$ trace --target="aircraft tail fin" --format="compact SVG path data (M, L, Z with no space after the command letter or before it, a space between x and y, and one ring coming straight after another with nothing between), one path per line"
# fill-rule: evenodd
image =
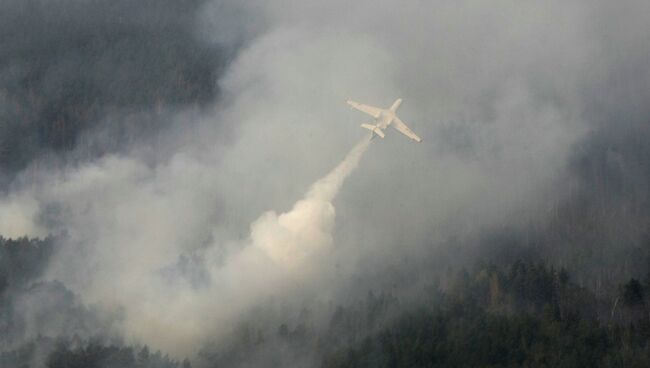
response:
M361 128L362 127L371 131L375 134L382 138L386 137L385 136L385 133L379 128L375 125L367 124L361 124Z
M403 99L399 98L392 104L392 106L388 109L394 113L395 113L397 109L401 104Z

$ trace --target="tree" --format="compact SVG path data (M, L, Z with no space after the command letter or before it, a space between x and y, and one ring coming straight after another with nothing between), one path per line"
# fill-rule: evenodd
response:
M623 301L626 306L631 307L635 307L640 306L644 304L644 295L643 288L640 282L636 279L632 278L629 282L624 285L623 290Z

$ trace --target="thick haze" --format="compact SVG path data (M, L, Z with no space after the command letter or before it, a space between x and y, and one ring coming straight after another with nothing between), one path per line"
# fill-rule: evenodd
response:
M74 105L90 93L99 95L86 129L62 146L37 140L38 152L67 147L66 159L49 166L38 158L12 170L0 202L0 234L7 236L65 234L44 279L60 281L87 303L123 315L119 328L126 338L180 355L194 354L208 339L220 340L245 313L266 297L338 299L348 289L366 290L383 279L372 277L397 267L408 273L416 259L434 258L442 251L455 260L476 254L481 235L502 229L553 228L559 211L583 200L607 212L617 195L639 206L624 213L626 223L640 224L629 233L629 245L641 242L648 209L649 68L650 4L640 1L520 2L419 1L237 2L146 2L132 10L126 2L68 1L43 8L34 24L47 28L28 37L3 31L0 58L0 116L4 125L3 152L11 152L12 132L23 132L10 111L31 93L19 76L43 63L33 88L48 107ZM302 230L326 218L327 225L287 243L312 246L323 241L328 246L300 262L301 267L286 266L288 256L248 256L262 243L260 232L280 233L281 213L294 213L310 186L334 168L365 134L358 126L369 118L346 107L345 98L385 107L398 97L405 99L397 113L424 141L417 146L391 129L384 140L373 140L357 170L348 179L337 198L323 200L316 216L305 215ZM109 48L73 42L51 47L68 33L107 36ZM121 124L126 109L133 124L144 123L131 135L113 130L111 123ZM24 13L24 2L8 2L2 18ZM159 60L173 49L169 68L185 70L180 82ZM52 121L46 110L34 109L35 121ZM607 165L598 169L593 162L598 155L607 155ZM123 42L109 41L125 32L134 35ZM621 179L620 188L603 179L612 176ZM0 19L2 29L21 29ZM149 95L149 85L164 91ZM178 84L188 85L186 92L178 92ZM92 92L82 92L91 79ZM236 53L232 60L217 55ZM621 231L614 221L610 232Z
M0 125L4 129L0 138L0 167L3 171L0 180L3 187L15 171L23 169L40 156L61 153L76 147L78 156L85 157L126 148L135 139L167 125L163 112L169 109L212 102L216 96L215 81L229 50L199 41L195 36L195 15L202 1L96 1L77 0L31 1L8 0L2 2L0 16ZM103 136L84 137L84 132L100 130Z

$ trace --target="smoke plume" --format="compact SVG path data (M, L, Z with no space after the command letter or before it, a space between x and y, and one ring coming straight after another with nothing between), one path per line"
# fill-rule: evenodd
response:
M157 278L150 279L151 284L138 286L138 291L160 289L155 292L128 296L128 300L123 301L126 311L125 330L139 341L145 341L176 354L192 354L208 337L217 338L217 330L228 330L237 324L238 316L266 298L275 296L280 297L286 292L295 291L295 287L312 285L322 268L322 262L331 258L335 212L333 201L346 178L353 172L371 142L367 136L359 142L340 163L327 175L313 184L304 198L296 202L289 211L279 214L273 211L266 212L251 224L248 240L242 244L236 252L220 263L208 251L206 271L209 275L206 287L190 288L183 282L179 285L157 284L168 280ZM173 336L159 334L165 328L173 330Z
M339 191L344 181L357 166L360 159L368 147L370 139L366 137L358 143L338 166L331 171L328 175L314 183L305 197L294 204L292 209L288 212L278 215L274 212L268 212L253 223L251 232L252 244L262 249L275 263L293 268L326 250L332 246L332 232L334 224L335 210L331 202Z

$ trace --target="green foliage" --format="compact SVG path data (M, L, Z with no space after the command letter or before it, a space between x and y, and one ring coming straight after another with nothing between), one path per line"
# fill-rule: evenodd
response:
M632 307L642 305L644 304L644 293L643 288L640 282L636 279L632 278L630 281L623 286L623 300L626 306Z
M93 342L77 347L71 347L69 342L61 340L57 344L56 348L49 355L46 363L48 368L101 368L105 367L126 368L187 368L191 367L190 363L186 360L182 363L179 362L162 355L159 351L153 354L149 353L148 347L143 347L140 351L136 353L134 348L109 345Z
M650 367L647 321L646 317L635 318L633 313L623 310L630 324L605 324L596 312L599 302L591 293L569 282L569 274L564 270L558 272L541 263L526 263L517 261L505 272L490 265L479 267L472 275L463 270L450 283L451 287L443 293L445 297L441 303L403 312L379 331L369 333L365 339L353 346L348 346L324 355L322 367L589 367ZM622 288L627 305L636 306L643 303L644 290L640 283L633 279Z
M7 239L0 236L0 295L6 289L10 287L19 287L24 286L30 281L35 279L41 275L53 251L53 238L39 239L29 239L25 237L16 239Z
M368 292L355 303L331 306L329 321L315 327L308 310L302 310L300 318L287 321L276 319L266 326L243 322L229 340L214 346L199 347L201 364L210 367L246 367L264 364L277 366L300 365L336 367L650 367L650 282L633 278L620 286L617 295L598 295L574 283L565 268L558 270L543 263L518 260L504 266L480 263L470 271L451 272L433 288L429 288L413 301L405 303L389 293ZM42 283L39 278L53 251L54 239L0 239L0 289L4 298L0 301L0 326L6 332L19 333L20 320L12 300L13 295L24 293L45 298L57 310L47 312L58 321L65 321L66 337L37 337L0 353L0 367L63 367L190 368L190 362L173 360L159 352L151 353L148 347L134 347L104 340L82 339L77 336L89 312L74 302L74 296L59 282Z

